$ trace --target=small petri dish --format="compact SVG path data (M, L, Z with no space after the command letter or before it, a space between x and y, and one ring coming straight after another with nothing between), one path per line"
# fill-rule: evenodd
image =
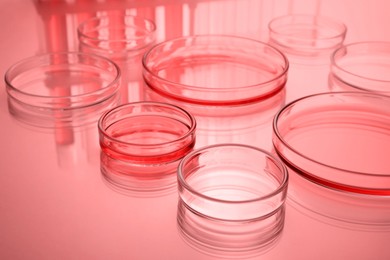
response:
M91 52L106 56L110 56L110 58L120 58L141 54L154 43L156 27L153 21L140 17L126 14L108 13L101 16L91 18L81 23L78 27L77 31L81 50L87 52Z
M106 58L94 55L75 52L65 52L61 53L50 53L32 57L23 60L11 66L5 74L6 89L8 96L8 104L10 113L23 122L34 126L46 128L71 127L84 125L96 121L105 110L117 105L119 101L119 88L121 73L119 67L114 63Z
M284 204L288 183L288 173L286 167L275 157L266 151L249 146L238 144L218 144L195 150L183 158L178 167L178 187L180 200L193 212L206 218L227 221L246 221L264 219L276 213Z
M285 207L283 206L273 214L265 218L249 221L227 221L208 218L191 211L180 199L179 199L177 213L177 225L179 233L184 241L191 247L205 255L209 255L223 259L247 259L264 254L275 247L279 242L283 232L285 217Z
M375 92L383 94L390 95L390 76L388 72L390 69L390 42L356 42L344 46L335 51L331 58L331 71L329 79L329 85L332 91L364 91Z
M297 57L327 57L329 60L329 55L336 49L342 45L346 35L347 29L343 23L336 21L327 17L310 15L302 15L296 14L277 17L271 20L268 26L269 28L269 43L275 46L293 60Z
M240 105L263 100L273 96L283 89L287 80L288 62L285 56L275 48L265 43L249 39L232 36L212 35L201 35L173 39L157 44L146 53L143 59L143 74L146 85L154 91L164 96L188 103L219 106Z
M389 196L390 192L390 165L387 158L390 153L390 97L383 95L360 92L339 92L335 93L323 93L305 97L290 103L277 113L274 119L273 130L273 142L275 150L291 171L304 177L308 180L331 189L350 193Z
M122 186L127 186L129 190L140 191L153 191L167 188L175 183L166 183L163 179L170 179L166 176L175 175L177 166L181 158L182 158L191 151L195 143L195 134L196 122L194 117L184 110L176 106L164 103L152 102L135 102L126 104L113 108L102 115L98 122L100 145L102 154L101 169L105 176L109 178L111 182L116 182ZM164 183L163 187L158 183Z

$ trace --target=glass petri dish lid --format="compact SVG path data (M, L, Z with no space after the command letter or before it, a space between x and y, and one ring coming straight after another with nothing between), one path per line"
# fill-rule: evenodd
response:
M239 105L266 99L281 91L284 87L287 79L288 63L287 59L280 51L265 43L240 37L223 35L201 35L172 39L153 46L143 57L143 72L144 80L149 88L158 93L174 99L190 103L222 106L227 105Z
M273 126L273 142L276 152L290 169L308 180L329 188L341 191L363 194L390 196L390 165L388 161L390 150L390 97L383 95L359 92L338 92L336 93L323 93L305 97L297 100L287 105L275 115Z

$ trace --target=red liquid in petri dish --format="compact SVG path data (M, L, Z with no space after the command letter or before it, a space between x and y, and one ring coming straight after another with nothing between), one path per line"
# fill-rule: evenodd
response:
M147 167L151 169L164 164L168 164L177 161L181 158L193 148L195 141L195 129L196 125L195 118L184 110L176 106L164 103L154 102L137 102L126 104L115 108L107 112L100 118L99 122L100 144L102 151L113 159L119 160L134 166L140 167L140 172L144 171Z
M150 163L160 161L171 161L182 157L190 151L194 145L194 140L188 141L183 147L183 142L175 143L174 141L182 137L190 130L190 126L176 119L163 116L153 115L147 116L138 116L125 118L110 125L106 128L106 133L119 142L129 143L140 146L142 147L136 150L140 153L135 153L130 151L126 154L115 152L115 150L103 144L102 150L109 153L113 157L119 159L133 161L141 161ZM161 145L161 148L151 148L151 150L147 150L148 146L154 146L156 145Z
M238 37L228 36L208 35L210 36L199 36L178 38L155 45L150 51L145 54L143 61L144 71L143 70L144 79L149 88L158 93L167 97L192 104L213 105L218 106L241 105L264 100L277 94L283 89L287 79L288 61L280 51L267 44L253 40Z

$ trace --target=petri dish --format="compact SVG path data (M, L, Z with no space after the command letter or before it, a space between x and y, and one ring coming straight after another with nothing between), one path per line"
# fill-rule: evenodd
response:
M118 92L121 74L119 67L114 63L106 58L94 55L75 52L64 52L43 54L25 59L16 63L9 68L5 75L6 90L8 95L8 104L10 113L22 122L35 126L45 128L58 128L79 126L95 122L105 110L117 105L119 101L119 96Z
M178 184L179 196L185 207L205 218L226 221L245 221L263 219L275 214L284 204L288 183L288 173L284 165L274 156L263 150L249 146L238 144L220 144L203 147L190 153L182 159L178 167Z
M286 54L290 58L294 59L294 57L319 57L323 56L329 58L330 53L342 45L346 35L347 29L345 25L340 22L327 17L321 16L297 14L289 15L277 17L271 20L268 26L269 28L269 43L273 45Z
M143 60L143 75L146 85L155 92L172 99L194 104L218 106L241 105L268 99L281 91L284 87L287 79L288 61L282 53L268 44L254 40L234 36L218 35L199 35L172 39L156 45L145 54Z
M264 254L273 248L278 244L284 228L285 210L284 206L271 215L261 219L249 221L231 221L217 220L205 217L194 212L185 205L182 200L179 199L177 213L177 225L179 233L184 241L191 247L204 254L224 259L246 259Z
M135 102L121 105L110 110L101 116L98 123L101 152L101 170L111 183L116 183L123 188L136 191L155 191L167 189L176 183L170 176L175 175L177 166L181 158L190 152L194 146L196 122L194 117L186 111L176 106L164 103L146 102Z
M126 14L108 13L104 15L91 18L81 23L78 27L77 32L81 50L85 52L91 52L110 57L111 58L121 58L141 54L155 42L155 36L156 26L153 21L140 17Z
M323 93L305 97L297 100L287 105L275 115L273 127L273 142L275 150L279 156L293 173L300 175L310 181L322 186L339 191L350 193L384 196L390 195L390 165L387 161L390 153L390 97L377 94L358 92L339 92L335 93Z
M388 72L390 69L390 42L356 42L344 46L335 51L331 57L331 71L329 77L329 85L331 90L336 91L364 91L375 92L387 95L390 95L390 77Z

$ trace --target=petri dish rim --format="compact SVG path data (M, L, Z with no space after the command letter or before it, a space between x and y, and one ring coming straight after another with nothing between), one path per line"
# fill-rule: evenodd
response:
M273 131L279 141L290 150L295 154L311 162L322 166L331 169L357 175L361 175L381 177L390 177L390 174L380 174L354 171L326 164L313 159L306 155L298 151L291 146L282 136L278 129L278 121L282 115L287 110L291 108L295 104L305 100L313 98L318 96L322 96L329 95L329 96L336 95L351 95L368 96L388 99L390 103L390 97L386 96L386 95L370 93L360 92L345 91L343 92L323 93L319 93L303 97L293 101L288 104L276 113L273 122ZM346 184L340 183L329 180L326 180L316 176L317 175L309 175L315 179L320 179L324 180L328 183L338 184L342 186L349 186ZM328 188L334 188L330 186L321 185ZM338 188L334 190L339 190ZM382 190L381 188L377 190Z
M4 76L4 80L7 87L20 94L27 97L34 97L45 100L58 100L87 97L94 94L99 93L100 91L108 89L113 86L118 85L121 77L121 71L118 65L114 62L104 57L98 55L79 52L50 52L52 53L47 53L29 57L18 61L8 68ZM20 66L22 66L26 63L34 62L39 59L45 59L49 57L58 56L63 56L82 56L92 58L106 62L114 67L117 73L113 80L103 88L96 91L81 94L64 96L60 96L40 95L27 92L20 89L15 86L11 83L10 74ZM80 106L72 106L68 108L71 109L86 107L99 103L111 97L111 95L104 98L88 104ZM11 95L9 96L13 98L18 101L32 106L39 107L46 107L41 105L35 105L16 98Z
M197 35L180 37L156 44L149 50L145 53L142 59L142 65L144 70L155 78L162 82L167 83L171 85L183 87L190 90L199 91L206 91L211 90L219 92L231 91L236 90L243 90L255 88L261 85L265 85L281 78L287 74L289 67L289 62L285 54L278 50L278 49L267 43L244 37L238 36L218 34L206 34L202 35ZM263 81L256 84L247 85L234 88L214 88L202 86L196 86L174 82L166 79L156 74L151 70L147 64L147 60L149 56L152 52L158 48L167 44L173 44L174 42L183 41L197 38L219 38L240 40L259 44L263 46L271 49L280 56L283 60L285 66L280 74L276 76L269 80ZM230 102L231 100L227 101Z
M307 19L308 18L313 19L320 22L325 22L329 24L333 25L334 28L339 27L339 33L335 33L333 36L321 37L317 37L316 40L327 40L336 39L340 37L345 37L345 36L347 32L347 26L343 23L339 21L330 18L326 16L318 16L306 14L294 14L292 15L285 15L277 17L271 20L268 24L268 28L270 32L277 34L277 35L284 36L284 35L273 28L274 23L279 22L283 19L292 18L294 17Z
M180 162L178 166L177 177L178 175L178 185L181 185L187 190L193 194L201 198L209 201L213 201L218 203L235 204L243 204L257 202L270 198L282 192L287 189L289 176L287 168L281 160L268 152L262 149L255 147L247 145L235 143L226 143L220 144L209 145L198 149L191 152L184 157ZM254 150L263 154L272 159L275 164L281 172L283 174L283 178L278 187L267 195L261 196L248 200L244 200L236 201L220 199L208 196L201 193L192 188L190 184L188 184L183 175L182 170L183 165L192 157L208 149L220 148L223 147L237 147Z
M332 53L330 57L331 59L331 66L332 66L345 73L355 77L372 81L379 82L385 82L383 83L390 82L390 81L386 80L378 79L373 78L359 75L355 73L351 72L347 69L343 67L337 62L336 61L336 57L340 52L345 51L349 48L354 47L361 45L374 45L378 46L379 45L384 46L382 45L388 46L390 51L390 42L384 41L365 41L363 42L356 42L345 45L339 48ZM370 89L368 88L361 87L354 85L350 85L355 88L366 91L370 91ZM349 83L344 81L342 81L347 84ZM390 53L389 51L389 55L390 57Z
M135 36L128 39L118 40L110 40L105 38L93 37L85 33L83 29L91 23L97 22L102 20L109 19L111 15L107 14L108 15L103 15L98 17L94 17L86 20L79 24L77 28L77 33L80 38L84 38L89 40L103 42L126 42L130 40L136 40L145 38L146 35L155 33L157 28L155 23L152 20L134 15L122 15L121 17L134 19L136 21L141 22L148 26L150 26L150 29L141 28L145 33L146 31L145 35L139 36ZM145 48L145 46L141 46L139 49ZM103 28L107 27L108 28L110 26L104 26ZM137 26L133 26L131 27L138 28Z
M116 143L140 147L157 147L172 144L170 143L178 142L187 138L191 135L195 133L196 125L196 120L194 116L190 113L178 106L171 104L161 102L147 101L140 101L136 102L130 103L120 105L111 109L107 111L99 118L98 123L98 129L100 133L104 135L104 137ZM137 106L141 106L143 105L152 105L168 107L181 112L187 116L191 124L189 130L183 135L174 140L171 141L152 144L148 144L134 143L126 142L116 138L112 137L111 135L107 134L106 130L103 126L103 122L111 113L119 111L128 107Z

